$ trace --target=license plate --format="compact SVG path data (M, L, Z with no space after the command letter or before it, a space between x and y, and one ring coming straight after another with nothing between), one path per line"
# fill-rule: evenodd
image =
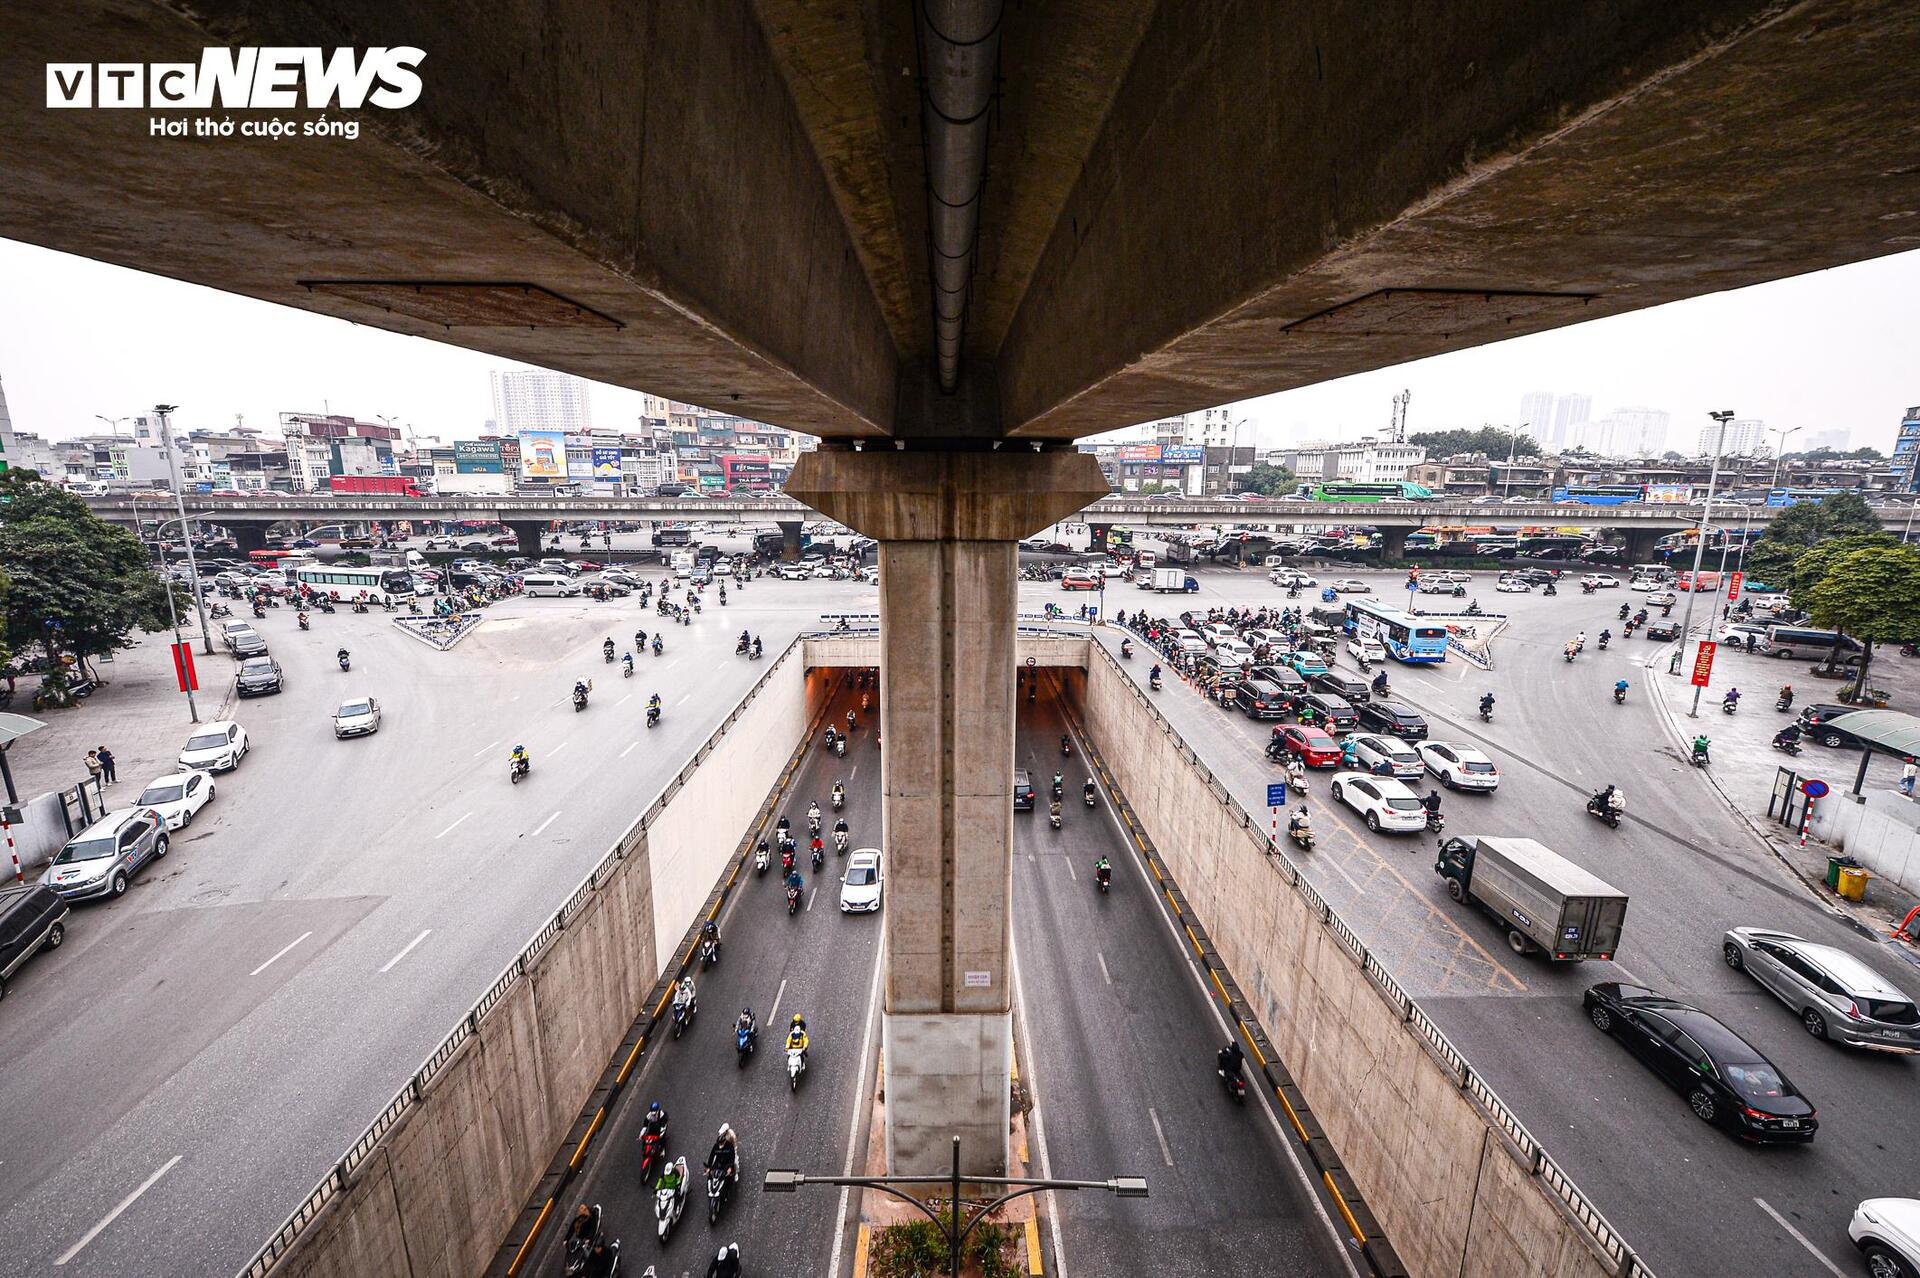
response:
M1795 1130L1801 1126L1800 1120L1791 1118L1781 1119L1781 1127Z

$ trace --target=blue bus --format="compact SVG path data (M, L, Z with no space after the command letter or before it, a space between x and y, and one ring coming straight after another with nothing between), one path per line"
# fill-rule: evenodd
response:
M1765 506L1778 508L1791 506L1800 502L1818 502L1827 497L1857 490L1826 488L1775 488L1769 490L1765 502Z
M1444 624L1426 621L1375 601L1364 599L1348 599L1346 606L1345 632L1351 636L1378 641L1392 657L1406 663L1444 662L1449 632Z
M1608 506L1641 502L1645 496L1644 485L1591 485L1556 487L1551 490L1551 501L1557 504L1603 505Z

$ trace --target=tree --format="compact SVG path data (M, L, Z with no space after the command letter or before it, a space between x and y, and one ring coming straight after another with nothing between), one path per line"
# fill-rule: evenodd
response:
M1456 429L1416 434L1409 437L1408 444L1425 447L1428 457L1445 457L1460 454L1483 454L1489 457L1506 457L1511 449L1515 456L1539 456L1542 448L1528 435L1522 432L1516 440L1513 432L1492 427L1477 429Z
M1830 539L1878 532L1881 526L1878 517L1857 493L1837 493L1816 503L1800 502L1783 510L1755 542L1746 557L1747 571L1755 578L1774 585L1791 582L1797 574L1797 561L1806 551Z
M134 630L159 630L167 626L166 586L153 570L144 547L131 532L98 520L80 499L28 472L10 471L0 475L0 559L11 577L4 599L4 631L17 646L36 642L45 652L51 670L58 670L64 655L71 655L84 674L89 658L131 645Z
M1239 491L1255 493L1270 497L1292 496L1296 492L1298 480L1289 467L1258 463L1239 479Z
M1842 451L1822 447L1799 453L1786 454L1786 459L1817 463L1821 462L1850 460L1871 461L1886 460L1879 450L1871 447L1864 447L1848 451Z
M1824 546L1809 553L1808 558L1822 556L1826 562L1817 582L1807 591L1809 611L1816 623L1860 641L1864 650L1853 690L1856 701L1865 691L1874 643L1899 642L1920 633L1920 552L1900 544L1871 544L1833 554Z

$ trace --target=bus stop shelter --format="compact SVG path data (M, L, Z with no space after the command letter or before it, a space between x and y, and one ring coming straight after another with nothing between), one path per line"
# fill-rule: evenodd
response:
M1889 754L1903 759L1920 758L1920 717L1905 712L1879 709L1865 709L1841 714L1827 721L1828 725L1854 738L1862 747L1860 760L1851 794L1861 796L1868 767L1875 752Z

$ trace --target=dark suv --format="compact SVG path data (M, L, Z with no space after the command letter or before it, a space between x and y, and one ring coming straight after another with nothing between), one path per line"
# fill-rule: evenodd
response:
M242 661L236 677L236 691L242 697L272 693L278 693L284 690L283 672L278 662L270 656L262 655L248 658Z
M1344 699L1331 693L1314 692L1301 699L1301 705L1311 707L1318 712L1318 721L1331 732L1342 732L1354 730L1359 722L1355 707Z
M1865 743L1845 729L1833 726L1830 721L1861 708L1839 704L1817 703L1804 706L1799 715L1800 725L1807 736L1822 745L1832 747L1864 748Z
M1330 670L1326 673L1314 676L1309 682L1315 691L1329 693L1356 705L1371 699L1371 693L1369 683L1335 670Z
M1427 721L1420 714L1401 704L1385 700L1363 703L1356 707L1358 718L1366 729L1412 741L1426 738L1429 731Z
M22 885L8 884L0 888L0 997L4 997L7 979L41 948L54 949L61 944L69 911L66 901L56 892L42 884Z
M1251 719L1276 719L1282 717L1291 707L1291 697L1278 683L1255 674L1250 674L1235 687L1237 707Z
M1035 805L1035 795L1028 771L1024 769L1016 769L1013 778L1013 807L1015 811L1032 811Z

